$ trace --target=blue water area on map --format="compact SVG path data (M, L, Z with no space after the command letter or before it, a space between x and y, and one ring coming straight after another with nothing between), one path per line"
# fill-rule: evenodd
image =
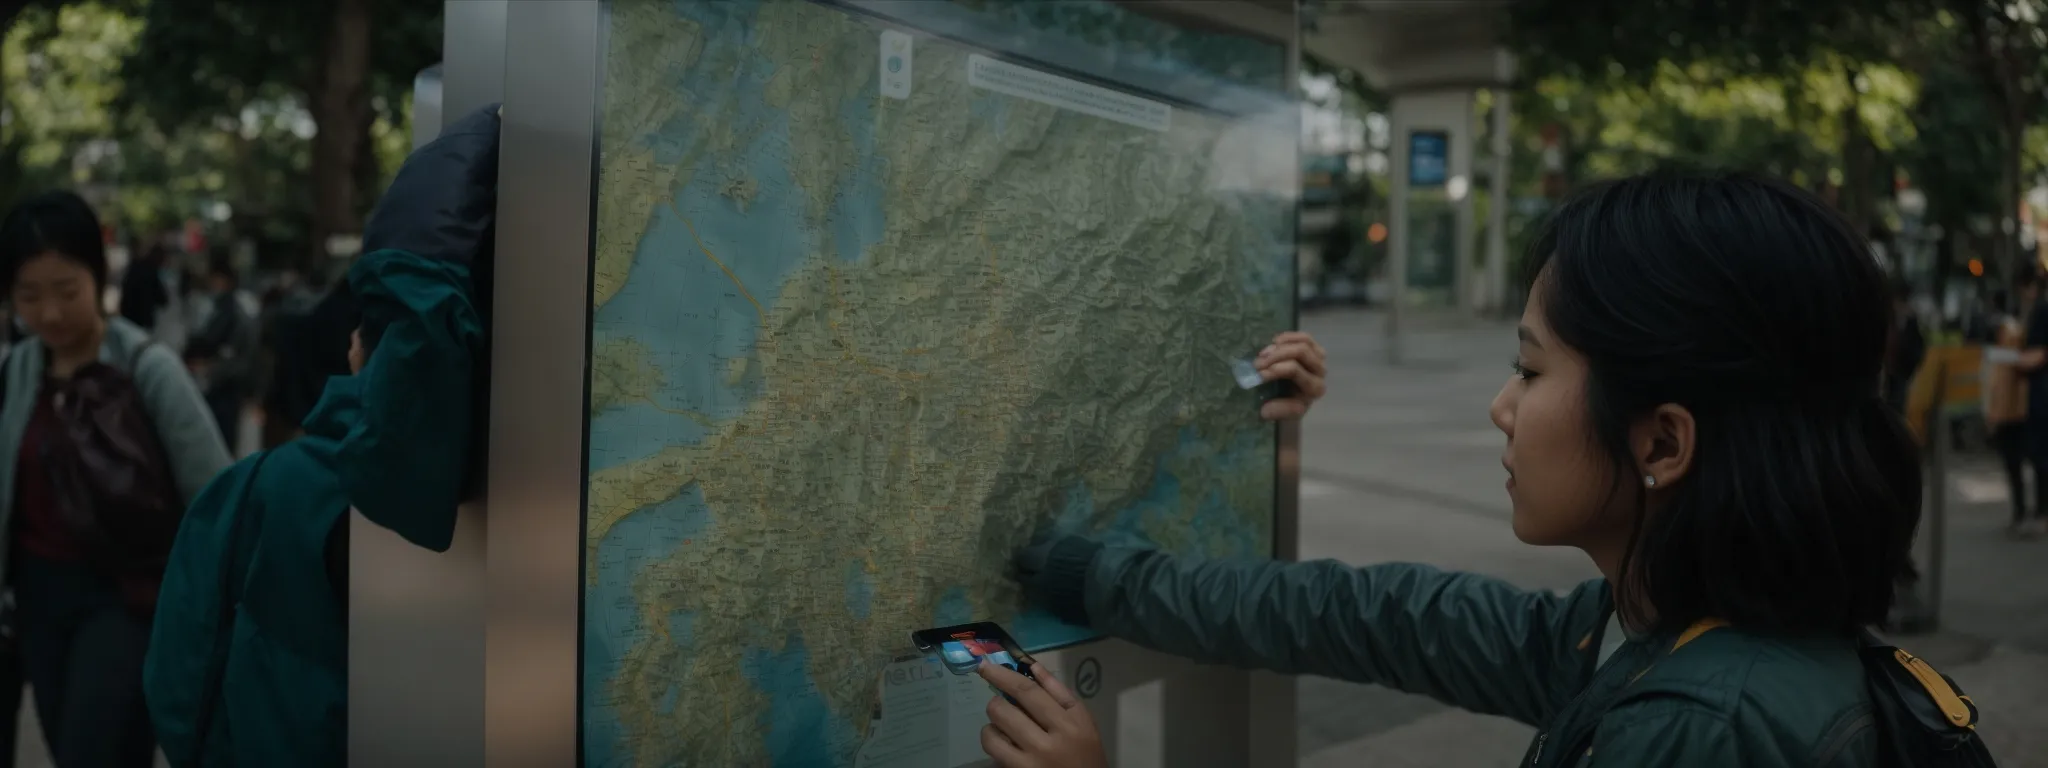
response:
M882 239L886 222L883 208L887 162L876 149L876 99L868 89L857 89L839 105L840 122L850 135L857 159L852 173L840 182L835 192L834 205L829 214L836 251L843 261L860 261L868 248Z
M645 633L630 579L624 577L629 565L667 558L705 526L705 505L700 486L689 485L675 498L640 511L615 524L599 547L595 566L610 577L602 578L594 585L586 587L584 599L583 687L585 692L584 725L590 766L629 765L632 755L612 749L623 742L624 734L613 708L605 704L613 695L609 690L611 674L627 651L630 639ZM675 642L688 643L691 637L689 616L680 613L670 618L669 630ZM673 708L674 692L665 697L666 708Z
M849 612L858 619L865 619L869 616L875 591L874 581L865 571L861 562L848 562L842 578L845 583L846 597L846 604Z
M942 594L934 612L934 625L939 626L949 626L987 619L974 615L973 604L964 587L953 587Z
M742 674L769 695L770 704L761 721L774 766L833 766L841 753L850 753L857 745L857 738L852 726L844 719L832 713L822 697L817 695L810 671L811 658L804 637L792 635L783 650L749 649L742 663ZM825 647L820 652L830 653L832 649Z

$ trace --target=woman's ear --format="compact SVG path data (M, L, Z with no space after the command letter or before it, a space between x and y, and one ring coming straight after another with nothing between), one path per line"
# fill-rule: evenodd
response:
M1696 445L1696 424L1692 414L1683 406L1668 403L1658 407L1642 418L1632 427L1630 440L1636 465L1641 475L1639 480L1647 489L1672 487L1687 475Z
M351 374L358 374L367 363L367 355L362 344L360 330L350 332L350 347L347 354Z

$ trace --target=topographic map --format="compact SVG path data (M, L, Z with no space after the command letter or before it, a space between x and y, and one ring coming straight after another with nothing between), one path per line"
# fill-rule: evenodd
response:
M1271 551L1275 438L1227 367L1292 323L1292 200L1229 190L1218 182L1217 149L1239 120L1190 108L1115 121L969 82L975 51L925 36L895 64L882 52L885 25L834 7L801 2L617 0L611 5L601 114L590 404L584 692L586 763L595 766L842 766L852 764L877 706L878 674L918 627L995 619L1036 649L1087 639L1088 632L1025 610L1006 572L1010 553L1051 527L1150 542L1174 551L1243 556ZM1012 91L1050 86L1010 70Z

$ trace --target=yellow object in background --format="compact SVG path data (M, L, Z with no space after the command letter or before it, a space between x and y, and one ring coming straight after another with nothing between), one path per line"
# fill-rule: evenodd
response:
M1924 449L1927 441L1926 432L1930 410L1938 407L1943 414L1954 415L1982 409L1982 391L1983 347L1979 345L1942 345L1930 347L1910 386L1904 413L1909 429Z

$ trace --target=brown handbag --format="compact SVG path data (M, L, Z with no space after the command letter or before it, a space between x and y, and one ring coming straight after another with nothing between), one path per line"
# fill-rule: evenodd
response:
M129 608L146 617L153 613L162 575L184 511L167 456L147 407L130 373L152 344L145 344L133 352L126 372L96 361L81 368L68 380L51 382L55 427L43 450L61 517L85 545L92 562L116 579Z

